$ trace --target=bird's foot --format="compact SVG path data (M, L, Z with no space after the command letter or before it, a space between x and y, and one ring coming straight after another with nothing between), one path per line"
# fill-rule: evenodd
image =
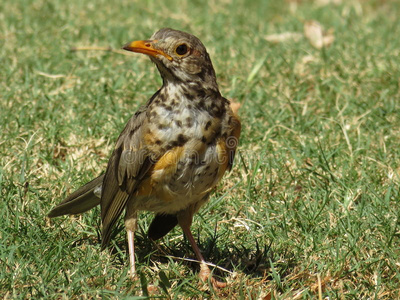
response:
M139 275L138 277L137 273L133 273L129 272L129 277L132 282L134 282L138 280L139 280Z
M204 262L200 264L200 270L199 275L200 279L204 282L206 282L209 280L210 280L213 286L213 287L217 289L226 287L227 284L224 282L219 281L212 277L211 272L208 266Z
M132 274L133 273L129 273L129 278L133 281L137 281L135 280L139 279L136 273Z
M132 281L135 281L139 279L138 274L137 274L134 262L134 260L132 265L132 260L130 266L130 267L128 272L129 276Z

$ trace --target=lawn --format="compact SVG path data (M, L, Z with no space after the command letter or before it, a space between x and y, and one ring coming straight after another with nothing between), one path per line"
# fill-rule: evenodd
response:
M400 1L322 1L253 1L247 0L199 1L142 1L16 0L0 2L0 247L0 297L6 299L359 299L400 299ZM197 265L189 243L178 227L160 241L150 242L145 235L152 218L150 213L141 213L136 238L138 280L129 279L124 227L120 221L110 248L100 252L100 212L98 208L78 216L47 219L49 210L71 192L103 171L119 134L128 119L161 86L161 77L146 56L120 51L121 46L132 40L146 39L162 26L192 32L204 42L213 61L222 95L241 105L242 136L234 167L224 178L206 206L195 216L192 229L207 260L219 266L213 273L229 283L227 288L216 290L199 282ZM329 41L321 45L321 36Z

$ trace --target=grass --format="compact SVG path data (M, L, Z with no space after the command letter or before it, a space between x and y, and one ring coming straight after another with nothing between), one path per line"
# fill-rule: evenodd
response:
M212 1L207 4L197 1L77 1L18 0L0 2L0 181L2 217L0 221L0 296L6 299L87 299L96 298L153 299L157 298L178 299L400 299L400 196L400 52L400 4L396 1L334 1L325 5L320 1ZM215 269L215 273L229 282L227 289L216 291L199 284L197 264L179 258L194 258L188 242L177 228L158 243L150 243L145 237L151 217L148 213L141 214L136 240L139 280L133 283L128 277L126 247L122 224L118 228L111 247L101 253L99 243L100 225L98 208L80 216L46 219L46 212L70 192L104 170L117 136L129 118L160 86L161 80L154 66L143 55L128 56L108 51L70 51L71 47L94 46L119 48L128 41L147 38L160 27L170 27L194 33L205 43L212 58L222 94L241 104L240 114L243 126L240 148L234 169L226 176L209 203L196 215L192 228L207 259L233 273ZM305 37L273 44L264 40L267 35L286 32L303 33L304 22L315 19L327 30L332 29L335 37L333 44L320 50L313 48Z

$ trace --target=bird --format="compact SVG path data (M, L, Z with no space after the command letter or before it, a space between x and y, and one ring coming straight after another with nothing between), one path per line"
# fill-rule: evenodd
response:
M162 78L162 86L129 120L117 140L113 151L109 159L105 172L71 194L49 212L48 217L52 218L64 215L80 214L100 204L102 225L101 244L102 250L106 248L110 241L112 230L125 210L124 224L127 234L129 256L130 276L136 277L134 238L138 211L149 211L156 214L148 229L148 237L152 240L156 240L164 236L177 225L181 227L192 247L200 266L199 278L204 281L210 280L214 287L223 287L227 284L214 278L190 230L193 216L209 199L225 172L231 170L241 131L241 123L236 113L232 111L229 100L223 97L219 90L214 69L209 55L203 43L192 34L169 28L162 28L156 32L147 40L136 40L123 46L124 50L147 55L156 66Z

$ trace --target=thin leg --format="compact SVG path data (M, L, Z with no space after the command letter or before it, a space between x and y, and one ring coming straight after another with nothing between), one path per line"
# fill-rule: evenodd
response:
M128 246L129 252L130 270L130 277L133 278L136 276L135 263L135 258L134 239L134 231L128 230L127 231Z
M198 260L203 264L205 261L195 240L190 230L190 227L186 226L182 226L182 229L184 233L188 239Z
M200 262L200 271L199 276L202 281L206 283L209 277L212 283L215 288L222 288L226 286L226 284L227 283L221 282L212 277L211 276L211 272L203 257L197 244L190 230L191 221L191 215L189 220L185 217L178 216L178 222L189 241L197 258Z
M125 219L125 227L127 232L128 248L129 252L130 272L130 276L133 280L134 279L136 275L135 263L135 259L134 238L134 233L136 229L137 219L137 213L131 209L130 210L129 204L127 207Z

